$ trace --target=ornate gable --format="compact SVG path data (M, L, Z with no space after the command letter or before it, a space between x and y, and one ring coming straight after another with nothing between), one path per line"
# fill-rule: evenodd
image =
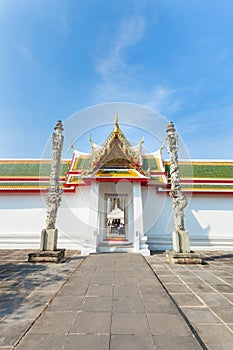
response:
M142 149L141 145L143 141L138 145L133 148L119 127L118 121L118 117L116 114L115 121L115 127L102 146L97 146L91 138L92 146L92 157L91 168L88 172L88 174L94 174L98 169L107 168L129 168L129 169L133 168L137 170L142 174L145 175L143 170L141 166L142 164L142 154L141 156Z
M132 168L133 166L132 162L130 161L129 157L127 157L125 150L122 149L122 145L117 138L112 141L112 142L110 146L110 150L109 151L103 159L102 161L101 168Z
M142 155L142 145L145 139L142 139L140 143L134 146L131 145L120 128L118 122L118 116L116 116L114 129L102 145L96 145L90 136L90 141L92 145L92 153L81 153L73 148L73 155L71 165L67 175L66 186L80 186L89 184L93 181L114 182L121 181L140 182L144 184L159 186L158 185L167 183L166 175L162 159L162 150L146 155Z

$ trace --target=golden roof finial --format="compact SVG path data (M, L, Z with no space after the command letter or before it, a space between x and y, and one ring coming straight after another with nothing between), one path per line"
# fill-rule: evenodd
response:
M90 141L92 145L92 148L94 148L94 142L92 138L92 134L90 134L89 142Z
M116 112L115 119L115 125L114 132L119 132L118 116L118 115Z

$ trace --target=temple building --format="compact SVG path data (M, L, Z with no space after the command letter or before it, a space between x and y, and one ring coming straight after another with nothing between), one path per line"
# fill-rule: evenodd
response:
M63 159L61 165L60 184L63 189L62 204L58 211L57 223L59 248L74 249L81 249L82 253L118 251L137 252L148 255L150 251L172 249L173 212L172 201L169 196L170 186L169 160L164 160L162 147L146 155L143 150L143 138L136 146L132 146L123 133L116 118L114 128L102 145L96 145L90 136L91 153L80 152L72 146L72 159ZM186 229L189 230L191 250L233 250L233 161L213 161L179 160L179 166L182 190L190 201L185 212ZM0 249L23 249L39 248L41 231L45 224L46 210L45 198L48 188L51 160L0 160Z

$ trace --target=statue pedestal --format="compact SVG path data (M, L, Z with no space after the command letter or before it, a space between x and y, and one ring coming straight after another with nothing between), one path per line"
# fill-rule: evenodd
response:
M57 245L58 231L57 229L43 229L41 233L41 240L40 249L43 251L53 251L57 249Z
M172 232L173 242L173 248L175 252L190 252L190 248L189 233L188 231L179 229L177 229Z
M57 249L57 244L58 230L56 229L43 229L41 233L41 240L40 251L33 253L29 253L28 256L28 262L37 263L59 263L65 256L65 249Z
M144 256L150 256L150 250L148 249L148 245L146 243L148 238L146 237L148 236L140 235L139 238L139 253Z
M202 264L202 260L200 254L193 252L189 252L183 253L172 251L168 251L167 250L166 255L170 263L175 264Z
M173 251L167 251L167 257L171 264L202 264L202 260L200 254L193 252L190 251L189 231L178 229L173 231Z
M51 251L40 251L28 254L28 262L37 263L59 263L65 256L65 249L57 249L59 250Z

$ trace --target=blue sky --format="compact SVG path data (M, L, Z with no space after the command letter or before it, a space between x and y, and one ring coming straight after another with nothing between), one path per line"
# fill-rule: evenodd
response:
M233 129L233 1L228 0L86 0L0 0L0 158L39 158L55 124L57 119L67 120L73 114L94 105L112 102L122 102L139 104L158 112L167 119L174 122L192 158L233 159ZM141 115L137 124L142 128L158 133L156 121ZM87 129L100 123L102 116L92 113L89 117ZM85 131L86 118L79 114L77 128L81 125ZM120 116L120 121L129 123L123 109ZM113 121L114 115L110 114L109 122ZM140 142L141 130L137 138Z

